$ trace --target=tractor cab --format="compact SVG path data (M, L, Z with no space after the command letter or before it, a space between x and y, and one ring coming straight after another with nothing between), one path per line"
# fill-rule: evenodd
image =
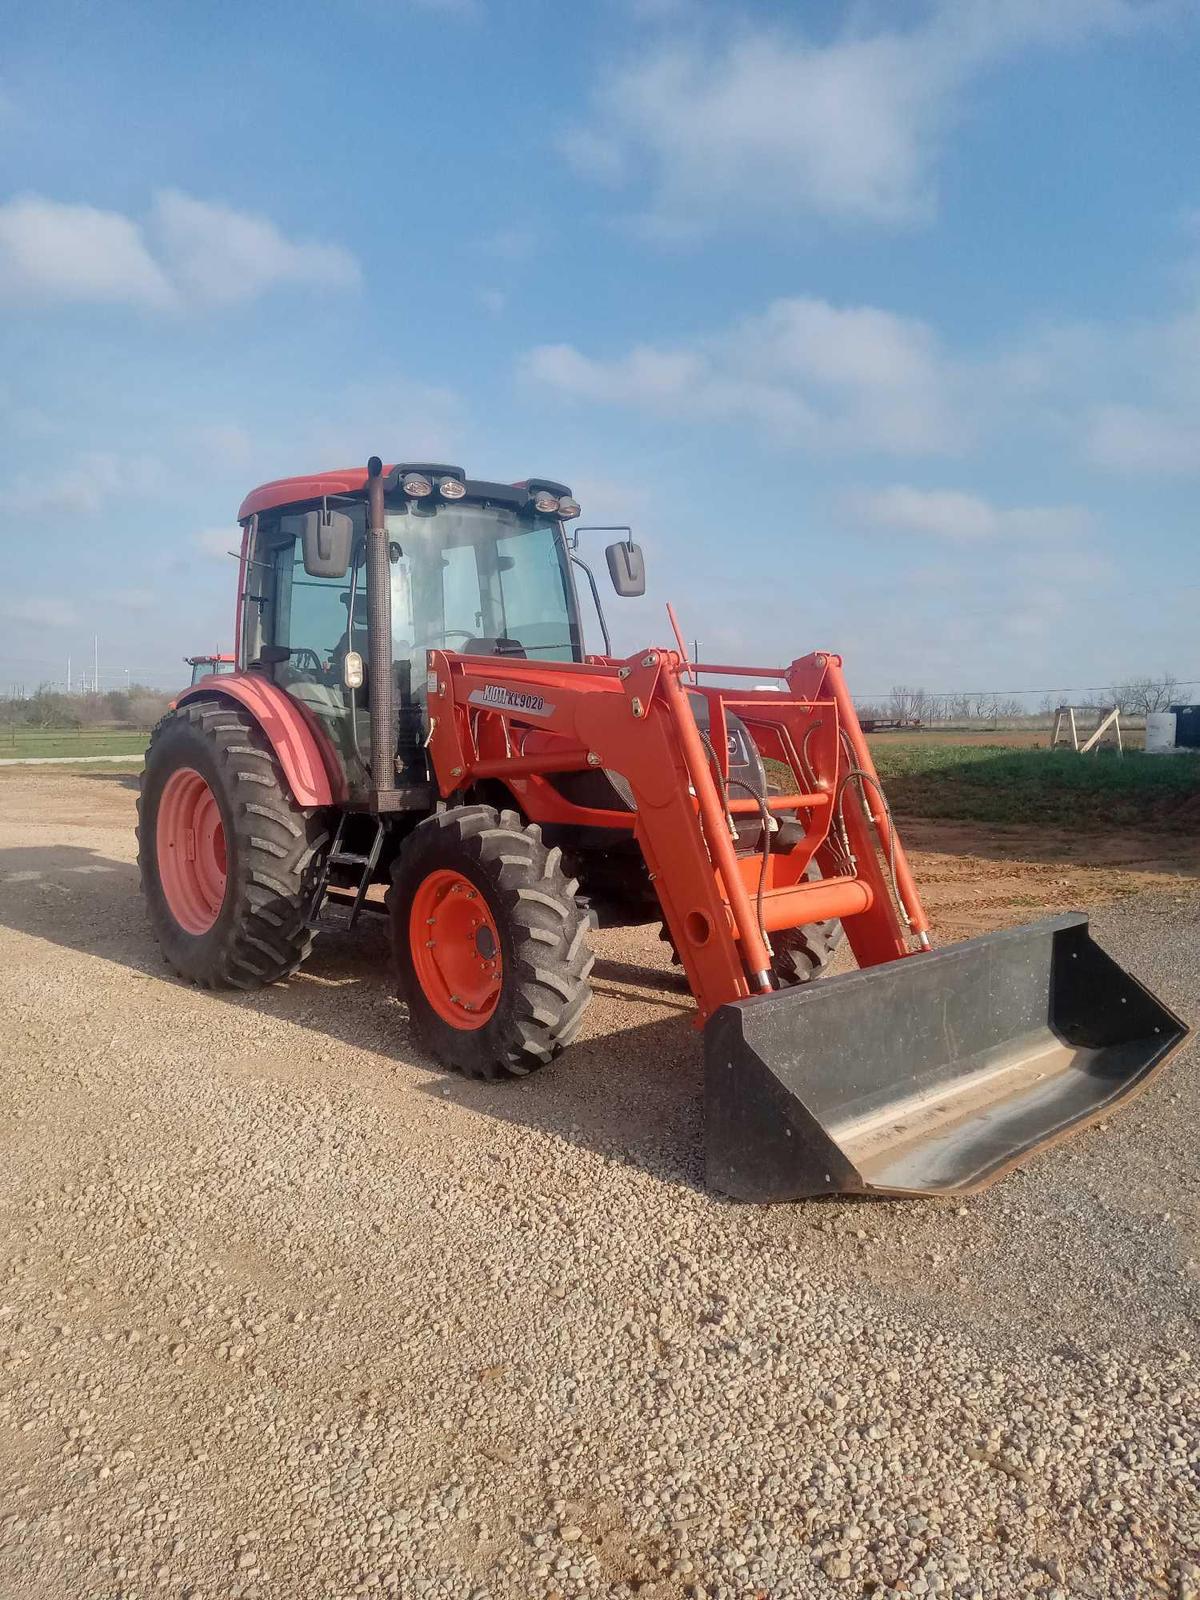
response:
M200 655L184 658L186 664L192 668L189 687L194 686L204 678L232 674L236 669L236 657L232 654L214 654L210 655Z
M344 767L351 797L391 787L391 772L371 781L371 719L378 711L380 673L391 679L387 717L394 722L395 784L401 789L427 784L427 651L437 648L470 655L582 663L584 644L574 571L586 572L608 646L595 578L574 549L565 527L581 510L565 485L540 480L509 484L469 480L457 466L421 465L384 470L382 511L386 542L386 586L369 572L367 532L370 520L363 474L339 473L266 485L246 499L241 515L249 530L242 614L242 659L300 703L327 736ZM370 618L374 598L389 617L384 649L372 652Z

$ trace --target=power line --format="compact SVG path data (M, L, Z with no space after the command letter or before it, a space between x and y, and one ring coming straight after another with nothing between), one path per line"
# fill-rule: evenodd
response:
M971 697L1045 695L1052 695L1064 692L1064 686L1061 682L1051 688L951 690L926 690L919 686L895 685L886 691L856 692L853 697L857 700L890 698L900 688L904 688L910 693L921 693L933 698ZM1102 685L1084 686L1068 683L1066 687L1081 693L1111 692L1114 687L1121 687L1119 681L1114 680ZM1200 685L1200 677L1190 680L1171 679L1174 687L1183 689Z

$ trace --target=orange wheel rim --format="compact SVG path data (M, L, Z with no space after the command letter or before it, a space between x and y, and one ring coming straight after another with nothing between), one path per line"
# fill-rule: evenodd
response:
M161 795L157 814L156 839L158 875L167 907L178 926L191 935L208 933L220 913L227 887L226 841L218 803L209 783L193 768L181 768L170 776Z
M498 929L482 891L469 879L453 869L438 869L421 882L414 897L410 915L409 938L415 972L424 995L439 1017L456 1028L471 1030L482 1027L494 1013L500 994L503 972Z

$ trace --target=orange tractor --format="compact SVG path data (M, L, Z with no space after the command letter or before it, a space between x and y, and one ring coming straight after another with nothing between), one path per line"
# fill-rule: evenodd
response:
M580 509L562 483L473 481L454 465L381 464L266 484L243 502L236 671L196 682L153 733L139 803L140 869L149 912L170 965L198 984L250 988L286 977L303 963L323 918L340 899L353 922L372 883L387 883L396 974L415 1032L431 1055L473 1077L522 1076L548 1064L577 1034L589 999L590 935L598 916L661 920L694 995L704 1032L707 1174L714 1188L753 1201L842 1192L945 1195L981 1186L1028 1152L1105 1113L1144 1083L1184 1037L1185 1027L1094 944L1078 914L932 951L926 916L835 654L816 651L780 668L688 664L682 645L612 655L595 578L568 528ZM643 556L626 529L610 529L609 572L620 596L644 592ZM595 603L606 649L585 652L575 574L582 573ZM817 983L843 931L859 969Z
M190 685L194 685L204 678L231 674L236 670L237 660L236 655L225 653L201 654L184 658L185 663L191 667Z

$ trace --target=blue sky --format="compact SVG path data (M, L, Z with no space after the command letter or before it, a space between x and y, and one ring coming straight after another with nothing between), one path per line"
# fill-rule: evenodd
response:
M48 4L9 10L0 62L0 478L7 508L0 610L0 686L58 678L99 632L103 674L175 684L182 654L232 644L234 514L246 490L269 477L366 459L432 454L489 477L553 476L573 484L589 521L632 521L648 553L648 597L608 606L618 648L663 641L668 597L708 657L777 663L818 646L842 651L854 689L1080 688L1143 673L1200 674L1195 502L1200 470L1200 8L1189 0L893 0L885 4L723 4L716 0L324 0L318 4Z

